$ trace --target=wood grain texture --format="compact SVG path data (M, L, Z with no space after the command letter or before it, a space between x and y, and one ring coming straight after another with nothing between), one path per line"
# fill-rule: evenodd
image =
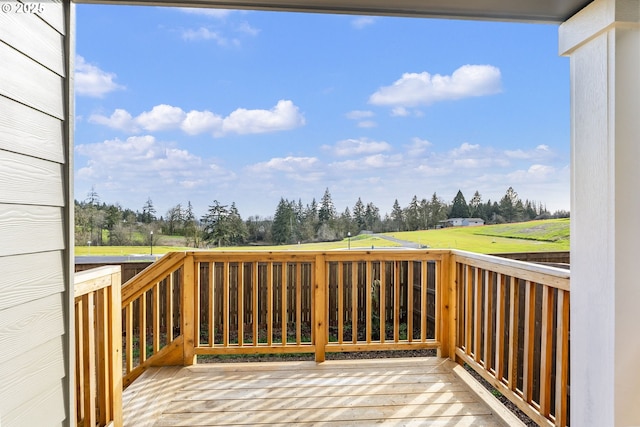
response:
M5 414L20 406L27 397L36 395L44 391L49 384L59 381L65 376L63 337L57 337L39 346L38 351L30 351L0 365L0 378L2 378L2 385L0 389L0 413Z
M58 163L0 150L0 187L2 191L0 195L0 203L57 206L64 206L64 194L63 165Z
M53 117L8 98L0 96L0 136L0 149L65 164L63 123L60 119Z
M65 226L63 219L63 209L58 207L0 204L0 242L4 242L0 247L0 257L5 256L59 250L63 250L65 240L63 234ZM33 265L24 265L25 268L33 268Z
M55 73L4 43L0 43L0 58L4 58L0 63L0 74L2 78L0 82L0 94L48 114L61 120L65 119L64 98L64 79Z
M0 257L0 306L0 311L57 293L63 292L65 288L61 251L47 252L12 256Z
M0 13L0 39L25 55L31 58L61 76L65 76L64 55L64 37L55 29L34 13ZM43 13L47 3L40 3ZM34 40L39 40L35 44Z
M319 364L313 362L249 363L198 365L183 368L175 367L151 368L125 391L124 425L138 426L255 425L375 425L498 426L503 425L500 419L493 416L491 411L452 371L454 363L438 358L413 358L340 361L331 361Z

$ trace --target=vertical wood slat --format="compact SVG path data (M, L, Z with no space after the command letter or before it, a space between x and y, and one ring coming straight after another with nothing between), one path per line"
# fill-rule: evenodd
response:
M510 297L509 330L509 369L507 381L509 389L515 391L517 388L517 373L519 360L518 357L518 339L517 339L519 327L519 299L520 291L518 281L514 277L510 277Z
M165 294L166 302L165 300L166 308L166 324L167 344L174 340L174 334L173 336L174 329L174 300L173 302L174 285L173 274L170 274L167 279L166 284L166 296Z
M493 281L494 273L488 270L485 270L485 277L484 286L485 290L484 307L484 353L483 358L485 369L490 370L493 368L491 356L493 344L493 323L494 325L493 316Z
M327 338L327 317L326 290L328 287L326 280L326 271L328 266L324 256L320 255L316 255L314 270L315 270L313 284L314 282L314 302L313 300L314 313L315 355L315 361L319 363L325 361L325 354Z
M126 332L126 353L125 357L126 363L126 374L130 373L133 369L133 301L126 306L125 310Z
M481 273L479 268L474 268L474 281L475 285L474 290L475 290L474 299L474 314L473 325L474 335L473 350L474 360L479 363L481 359L482 325L482 296L483 284L481 278Z
M238 326L237 324L238 332L238 345L243 347L244 343L244 326L245 318L244 320L245 308L244 296L245 288L245 266L243 262L238 262L238 274L237 297L237 308Z
M505 299L506 297L505 276L498 273L496 281L496 335L495 356L494 363L495 375L498 380L502 381L504 374L504 359L505 325Z
M273 287L273 263L268 261L267 266L267 345L271 347L273 340L273 317L274 313L273 306L274 302Z
M471 273L473 267L466 265L462 268L464 268L465 276L465 294L464 298L465 308L464 306L465 312L465 350L467 355L471 355L473 351L471 338L472 336L472 325L473 327L472 318L472 303L473 277Z
M253 334L252 343L253 346L258 346L259 336L258 330L259 322L258 312L259 312L258 306L259 286L259 264L256 260L252 265L252 336Z
M195 291L194 295L195 299L194 304L194 311L196 318L194 326L195 342L195 346L200 346L201 340L202 319L201 318L201 298L203 291L202 287L201 268L199 261L195 266L194 275L195 282L194 285Z
M287 342L287 320L288 322L287 314L288 302L287 293L289 285L289 268L290 266L288 262L283 262L282 265L281 293L281 336L282 346L286 346Z
M356 262L351 262L351 280L352 310L352 341L355 345L358 341L358 310L359 312L358 295L357 264Z
M384 344L386 337L386 277L387 263L381 260L380 265L380 283L379 288L380 292L379 303L379 309L380 313L379 317L380 327L379 325L380 337L380 342Z
M420 298L421 310L420 308L421 316L420 322L421 327L420 338L421 342L426 342L427 338L427 303L428 281L428 266L427 262L422 262L421 269L421 293Z
M296 284L295 288L296 292L296 313L295 317L296 321L296 344L299 345L301 344L301 336L302 314L302 264L298 263L296 266Z
M110 394L110 358L112 354L109 344L109 312L108 297L105 287L95 292L96 347L97 393L97 423L100 425L106 425L111 418Z
M441 269L442 263L441 261L437 261L435 266L434 277L435 303L434 323L434 336L435 340L441 342L440 352L442 352L442 330L448 328L447 322L442 316L444 311L443 308L443 290L442 292L443 285L441 281ZM424 288L428 290L428 287ZM448 293L444 294L448 296Z
M84 368L85 364L84 349L86 345L83 332L85 328L84 323L85 325L83 314L83 302L82 298L76 298L75 303L75 325L76 351L75 349L76 361L75 371L76 377L76 419L81 421L84 417L84 388L85 384L84 377Z
M230 307L230 264L227 260L223 264L223 320L223 347L229 347L229 337Z
M400 269L401 261L394 261L393 264L393 331L393 341L397 343L399 339L400 311L401 300L400 291Z
M540 411L543 416L548 417L551 409L551 379L552 367L553 345L553 323L554 313L553 309L554 297L554 293L552 289L545 285L543 288L542 302L541 347L540 354L541 360L539 378L540 400Z
M208 265L208 312L208 345L212 348L215 344L215 331L218 326L215 320L215 314L216 306L215 299L216 295L215 288L216 281L215 280L215 262L210 262Z
M344 316L344 285L343 280L344 266L342 261L338 261L338 266L337 289L338 296L337 300L338 322L338 331L337 338L339 344L343 344Z
M413 329L414 307L413 301L414 295L413 289L414 285L414 261L408 261L408 284L407 313L407 338L408 342L413 342Z
M158 352L160 348L160 297L159 292L160 288L159 283L156 283L153 288L152 294L153 296L153 352L154 354Z
M140 364L147 360L146 347L146 343L147 339L146 335L147 321L146 316L147 318L146 306L147 292L144 292L138 300L139 308L139 356Z
M365 290L366 304L365 311L366 333L366 340L367 344L371 343L372 325L372 309L373 287L373 282L372 265L371 261L367 260L365 266Z
M534 354L535 309L535 283L526 280L525 285L525 308L524 319L525 323L524 336L523 369L523 399L527 402L531 403L533 398L533 386L534 380L533 376Z
M556 348L556 359L555 363L556 367L555 414L555 425L559 427L565 427L567 423L568 408L567 401L569 365L569 292L558 289L557 302L557 325Z
M96 423L96 372L94 316L94 297L93 293L88 293L82 297L82 316L86 321L84 325L83 333L84 353L83 357L84 361L83 367L84 389L84 425L93 427Z

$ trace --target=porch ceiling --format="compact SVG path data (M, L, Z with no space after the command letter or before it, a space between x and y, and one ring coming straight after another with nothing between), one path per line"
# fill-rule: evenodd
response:
M272 10L307 12L340 13L350 14L428 17L463 19L476 19L559 23L564 21L588 4L592 0L81 0L77 3L122 4L191 7L207 7L237 9Z

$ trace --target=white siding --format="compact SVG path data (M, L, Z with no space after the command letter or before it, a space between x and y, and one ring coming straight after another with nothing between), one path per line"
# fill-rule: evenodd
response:
M69 129L70 106L66 105L69 75L65 61L70 51L67 37L71 8L68 0L42 2L42 14L0 13L0 166L0 422L1 426L48 425L71 425L69 397L71 388L69 340L70 322L69 310L73 290L71 278L71 201Z

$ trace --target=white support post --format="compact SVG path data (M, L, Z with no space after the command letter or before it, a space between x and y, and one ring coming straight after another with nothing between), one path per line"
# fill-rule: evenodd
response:
M571 69L572 184L571 213L571 336L571 426L640 426L640 213L640 0L596 0L560 26L560 53L570 57Z

